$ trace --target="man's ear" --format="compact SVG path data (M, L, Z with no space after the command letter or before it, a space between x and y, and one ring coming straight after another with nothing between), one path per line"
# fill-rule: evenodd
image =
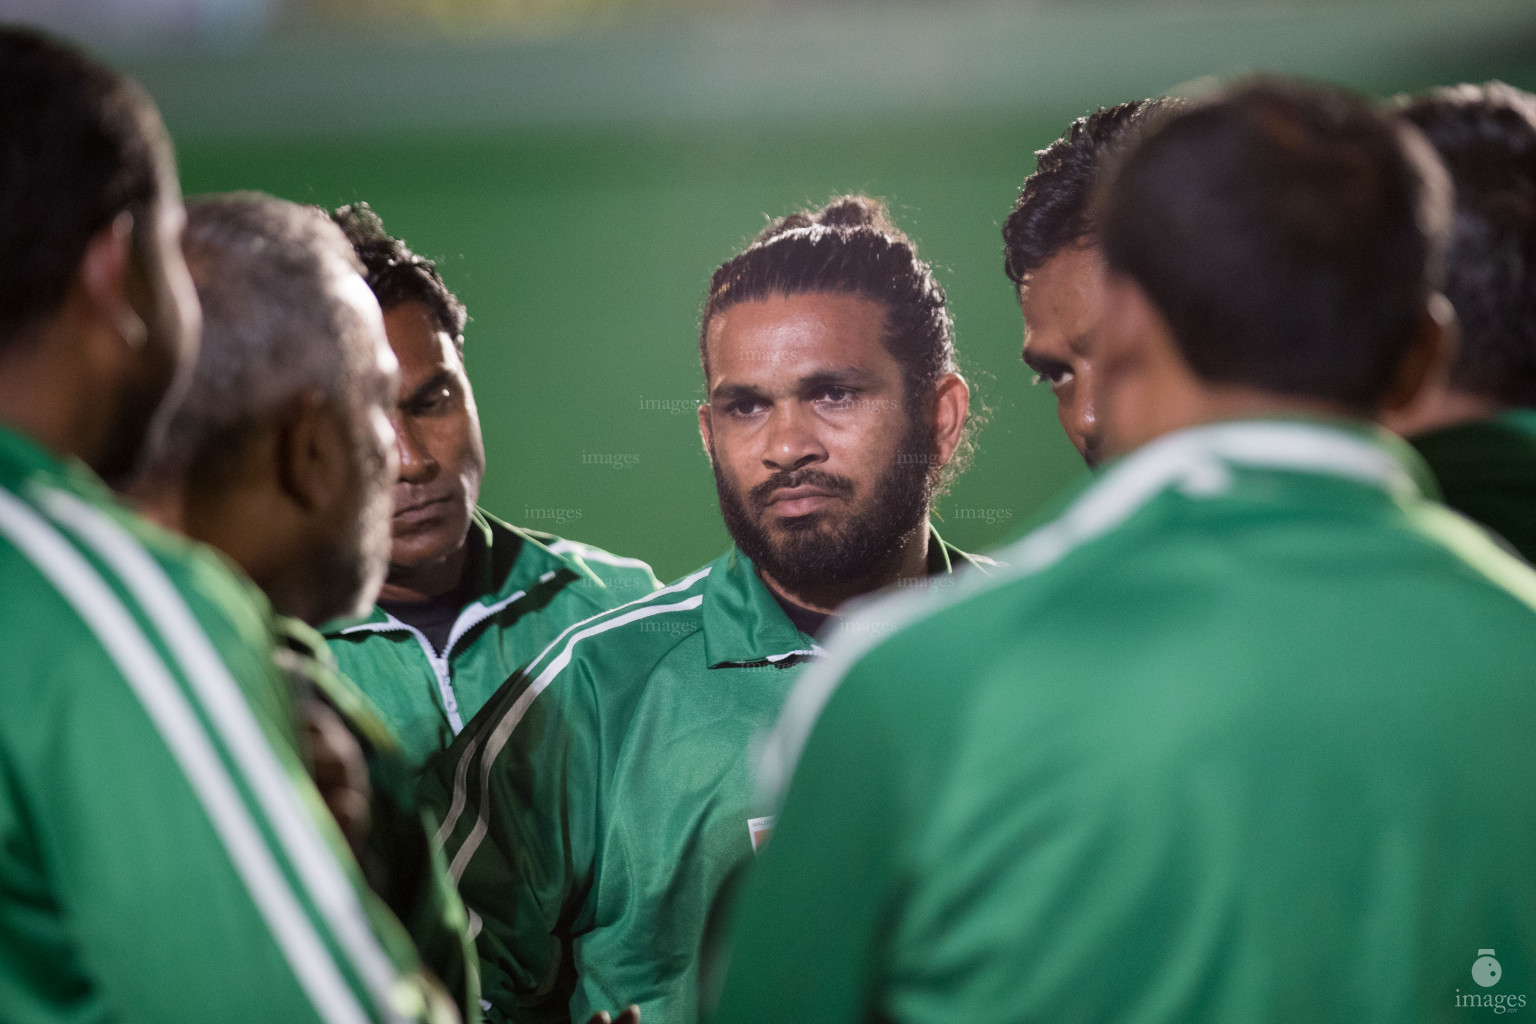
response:
M1436 382L1444 379L1459 347L1459 324L1453 306L1443 294L1435 293L1429 297L1417 332L1382 403L1381 414L1390 421L1393 413L1400 413L1412 406Z
M98 323L108 328L107 335L116 338L130 349L141 348L148 336L147 326L129 301L129 279L132 262L134 218L125 210L88 240L78 273L79 284L92 318Z
M291 501L307 512L324 511L345 498L351 486L353 470L349 457L350 441L342 414L329 399L310 388L288 403L276 434L277 483Z
M945 373L937 381L934 404L934 441L940 463L947 463L953 455L961 440L967 420L970 392L967 383L959 373Z
M713 465L712 446L712 430L710 418L711 406L707 403L701 403L698 409L698 419L700 434L706 456Z

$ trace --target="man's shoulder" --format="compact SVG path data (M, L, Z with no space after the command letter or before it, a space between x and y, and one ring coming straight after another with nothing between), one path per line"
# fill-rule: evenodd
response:
M622 677L644 678L679 645L702 630L702 607L706 582L715 566L709 565L643 597L615 606L567 627L521 674L531 679L557 674L573 664L602 665L605 679L612 680Z
M652 592L661 585L649 564L641 559L615 554L597 546L542 531L518 527L480 510L493 532L504 532L520 538L528 545L523 557L541 563L529 568L539 576L552 569L569 568L578 576L572 587L599 609L611 608Z
M8 491L5 516L13 526L0 537L0 564L30 567L30 571L4 572L8 603L14 605L23 592L71 594L75 605L96 589L95 582L109 582L139 604L162 610L180 598L216 643L237 639L264 649L269 633L270 610L265 598L235 565L213 549L168 532L110 498L89 496L44 483L27 489L27 501Z

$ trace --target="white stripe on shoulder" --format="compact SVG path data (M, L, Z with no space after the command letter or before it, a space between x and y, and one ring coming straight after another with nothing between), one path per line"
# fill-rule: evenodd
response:
M1193 458L1188 444L1173 444L1165 452L1153 451L1164 442L1155 442L1111 469L1055 519L997 554L1002 566L987 574L968 572L951 592L941 596L922 589L861 602L837 631L825 660L812 664L796 682L763 749L758 774L759 797L771 806L779 806L792 780L794 770L818 718L847 672L865 655L903 629L936 612L1054 565L1081 544L1118 526L1150 500L1176 481L1194 482L1207 492L1225 485L1227 471L1209 458Z
M1192 497L1213 497L1231 486L1231 465L1329 474L1356 479L1401 495L1418 491L1410 476L1391 454L1371 442L1335 428L1298 422L1253 421L1213 424L1168 434L1149 443L1106 472L1057 517L996 554L1002 565L988 574L968 573L951 593L939 596L916 592L875 599L846 621L826 659L808 668L795 685L764 748L759 769L760 798L777 807L792 780L795 766L822 710L852 665L882 642L921 619L980 594L1047 569L1084 544L1117 528L1164 490L1174 487Z
M309 894L370 991L378 1012L387 1019L395 1016L390 996L397 979L395 968L375 937L360 905L358 895L309 814L300 803L288 777L233 676L182 597L156 561L122 527L84 501L59 489L37 488L40 503L108 563L154 622L249 784Z
M189 701L123 603L77 550L37 513L8 492L0 488L0 528L76 611L116 664L187 779L295 977L323 1019L338 1024L365 1024L369 1019L279 867Z
M558 674L569 665L576 645L583 640L652 616L696 609L703 603L703 594L696 594L681 601L665 604L653 604L643 598L604 615L587 620L588 624L570 635L557 655L545 662L505 714L499 719L487 738L480 756L480 792L484 794L495 761L534 701ZM450 863L449 874L456 883L487 832L490 802L482 799L478 808L474 825ZM710 573L708 567L668 588L654 593L653 598L670 591L674 593L688 588ZM455 803L463 809L456 792Z
M709 575L711 567L706 567L674 583L613 609L609 609L572 624L564 630L526 666L525 670L532 670L559 648L572 633L596 621L620 614L633 607L648 605L656 600L688 589ZM462 814L467 802L466 784L472 761L479 752L482 737L478 737L467 746L455 767L454 786L449 808L435 838L437 847L443 848ZM518 712L519 721L523 712Z
M548 550L557 554L574 553L586 561L621 567L626 567L651 571L651 566L643 560L635 558L616 555L598 548L565 539L561 539L547 545Z

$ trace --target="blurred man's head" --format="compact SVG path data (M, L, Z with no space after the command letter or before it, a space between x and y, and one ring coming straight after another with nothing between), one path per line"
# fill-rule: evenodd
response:
M1490 415L1507 407L1536 407L1536 96L1497 82L1437 89L1422 97L1396 101L1395 110L1424 133L1451 175L1456 190L1456 207L1444 291L1456 310L1460 327L1458 351L1447 375L1392 425L1408 434Z
M381 221L365 203L340 208L334 215L366 269L366 278L382 306L389 340L401 367L401 390L394 420L399 449L399 473L394 490L391 557L385 595L397 599L434 597L452 590L462 577L469 528L485 469L485 456L477 410L463 360L465 309L444 283L433 262L419 256L385 231Z
M1126 156L1103 193L1100 220L1107 266L1106 311L1099 347L1100 403L1110 453L1125 452L1162 433L1212 419L1291 412L1369 418L1410 402L1444 352L1449 306L1437 291L1450 217L1450 188L1444 171L1418 132L1335 90L1261 79L1171 113Z
M0 279L0 418L55 450L79 456L104 476L118 477L131 468L151 430L157 412L191 362L197 339L197 302L179 250L183 212L169 140L150 99L132 82L35 32L7 26L0 33Z
M1092 197L1102 169L1137 140L1157 115L1171 108L1174 100L1135 100L1099 110L1072 123L1066 133L1037 155L1037 170L1025 180L1014 207L1003 227L1006 272L1016 286L1025 323L1023 361L1036 373L1036 383L1049 383L1057 401L1058 417L1070 441L1091 467L1099 461L1100 439L1095 405L1091 341L1102 311L1103 261L1092 216Z
M969 392L955 365L952 325L943 291L909 239L892 225L882 204L863 197L845 197L818 211L791 215L766 228L746 250L715 271L702 319L700 345L708 402L700 408L700 428L714 469L724 521L737 544L771 580L813 604L830 608L852 594L888 581L905 549L926 528L930 503L956 469L956 451L963 452Z
M204 311L203 343L190 388L132 491L151 514L228 553L268 593L277 609L313 624L360 613L375 597L387 567L391 484L395 474L394 436L388 420L394 405L398 368L386 342L381 315L346 238L323 211L252 192L196 198L190 202L184 248Z

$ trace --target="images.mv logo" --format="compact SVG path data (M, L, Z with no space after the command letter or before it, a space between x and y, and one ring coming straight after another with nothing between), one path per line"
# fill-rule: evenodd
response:
M1456 989L1455 1006L1459 1008L1487 1008L1498 1014L1516 1012L1526 1005L1526 996L1522 994L1475 992L1463 993ZM1502 968L1495 956L1495 950L1490 948L1478 950L1470 972L1473 979L1480 988L1487 989L1496 986L1502 977Z

